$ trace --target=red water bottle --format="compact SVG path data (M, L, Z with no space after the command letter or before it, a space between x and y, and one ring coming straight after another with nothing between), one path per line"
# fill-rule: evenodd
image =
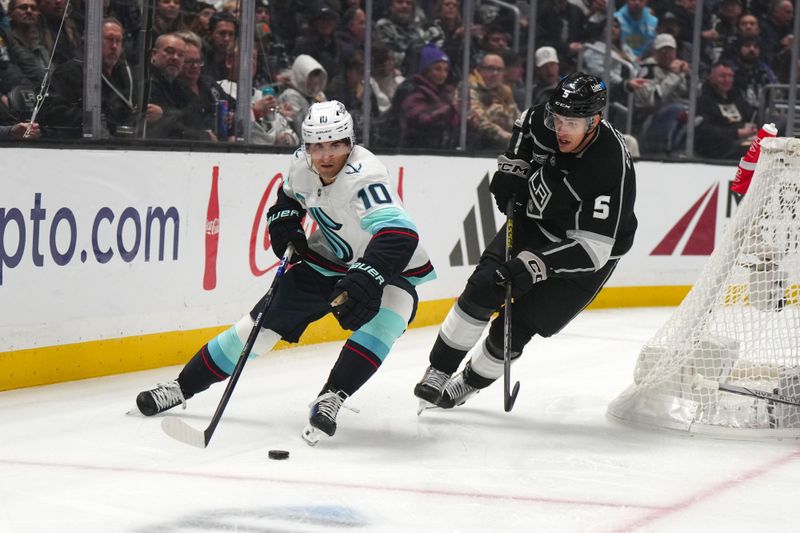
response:
M767 123L762 126L752 143L744 157L740 160L734 181L730 189L739 194L744 194L748 189L760 155L760 146L762 139L769 137L775 137L777 134L777 129L773 123Z
M219 234L219 221L218 180L218 166L214 166L212 172L212 181L211 188L207 210L207 214L205 226L205 263L203 279L203 286L204 290L213 290L216 286L216 268Z

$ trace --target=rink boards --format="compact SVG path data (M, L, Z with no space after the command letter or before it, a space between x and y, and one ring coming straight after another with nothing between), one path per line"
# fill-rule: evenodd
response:
M0 374L0 390L16 388L183 363L202 342L243 315L268 287L278 261L270 249L265 216L290 161L287 154L233 154L91 150L2 149L3 167L0 200ZM728 189L736 167L676 163L638 162L637 211L640 227L633 247L592 307L675 305L686 295L739 200ZM496 162L487 158L392 155L381 157L419 232L438 274L438 279L419 288L421 304L414 327L439 323L460 291L485 244L504 222L487 189ZM345 338L345 334L329 316L308 329L301 342L310 343Z

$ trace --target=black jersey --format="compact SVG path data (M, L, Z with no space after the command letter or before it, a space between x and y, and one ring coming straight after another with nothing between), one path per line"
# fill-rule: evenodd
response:
M536 224L527 226L537 228L550 244L531 251L539 255L547 267L548 275L563 277L578 276L594 272L603 267L610 258L618 258L631 248L637 224L633 209L635 197L635 173L632 161L621 134L604 120L599 123L597 136L578 153L563 153L559 151L555 133L544 125L544 105L538 105L526 111L515 124L506 156L512 159L521 159L531 163L533 173L529 179L529 197L524 214Z

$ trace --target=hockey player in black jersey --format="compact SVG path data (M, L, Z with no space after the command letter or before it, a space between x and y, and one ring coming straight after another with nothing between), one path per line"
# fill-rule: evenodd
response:
M471 395L497 380L504 373L504 304L506 283L512 285L511 358L516 359L534 335L546 337L556 334L593 300L615 269L620 257L631 248L637 223L634 213L635 171L621 134L601 118L608 98L605 83L597 77L578 72L562 78L548 102L525 111L516 123L506 152L500 156L490 189L502 212L512 197L515 201L513 258L505 263L505 227L485 249L462 294L444 320L430 354L430 365L413 391L423 406L430 404L449 409L465 402ZM455 374L463 359L480 338L493 313L499 311L483 344L475 349L463 369Z

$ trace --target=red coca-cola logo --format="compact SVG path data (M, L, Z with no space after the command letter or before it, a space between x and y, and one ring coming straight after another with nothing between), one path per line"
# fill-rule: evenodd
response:
M277 173L269 182L260 200L253 220L249 244L249 264L251 272L256 276L261 276L276 268L280 264L280 260L275 258L271 250L271 244L265 212L268 205L274 204L278 189L282 185L283 179L282 173ZM307 235L311 234L316 228L316 223L307 216L304 222L304 229ZM262 262L271 261L264 268L259 265L259 258ZM263 259L265 255L268 259Z

